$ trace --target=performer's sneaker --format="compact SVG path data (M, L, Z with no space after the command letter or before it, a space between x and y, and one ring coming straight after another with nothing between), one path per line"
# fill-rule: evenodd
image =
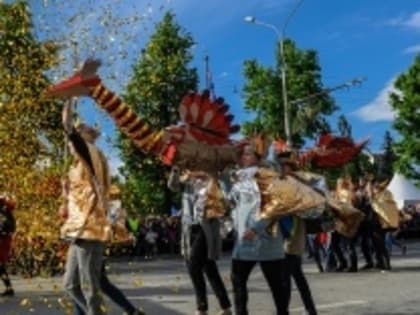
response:
M346 270L347 269L347 265L341 265L334 271L338 272L342 272Z
M366 270L373 269L373 265L372 263L369 263L365 264L362 268L361 266L360 270Z
M225 309L218 312L217 315L233 315L233 314L230 308L229 309Z
M349 267L346 271L351 273L358 272L358 271L357 267L353 266Z

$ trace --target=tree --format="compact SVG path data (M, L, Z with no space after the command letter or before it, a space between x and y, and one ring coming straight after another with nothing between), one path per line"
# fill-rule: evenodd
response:
M395 168L393 166L396 159L393 148L394 144L394 141L389 131L386 131L384 135L384 139L383 148L384 152L378 164L377 177L384 180L390 180L392 177L394 173L393 169Z
M415 180L418 186L420 183L420 104L420 55L418 55L415 60L413 65L404 73L397 78L394 85L398 92L391 93L390 98L390 103L396 114L393 126L400 134L399 140L395 142L394 147L396 158L396 164L395 162L396 171L400 172L406 176Z
M314 138L322 131L329 131L329 126L326 120L326 116L334 112L337 108L332 99L325 93L307 102L293 102L293 101L322 91L323 87L321 80L321 70L316 51L298 49L292 40L286 40L284 44L287 63L287 88L289 100L289 117L291 129L292 140L295 145L302 145L307 137ZM245 85L243 90L245 97L245 108L249 111L257 113L255 119L244 124L244 130L246 134L263 131L272 136L285 138L284 123L284 108L281 85L281 67L283 67L278 48L276 54L276 66L272 67L266 67L260 64L255 60L247 60L244 64Z
M313 168L312 171L319 173L323 173L327 180L328 186L332 189L334 189L338 178L344 176L349 176L355 181L369 173L375 173L376 169L374 164L370 156L362 152L353 159L347 164L342 167L333 168L327 169L319 169ZM337 122L337 127L341 136L346 137L352 137L352 127L344 115L339 115Z
M16 216L17 220L17 232L15 238L15 252L11 268L25 273L39 274L45 266L45 272L49 272L58 266L56 245L58 241L57 211L61 189L60 178L63 148L63 134L56 131L61 129L60 116L60 105L43 97L43 92L50 84L45 74L57 61L57 48L52 42L39 42L32 32L31 14L26 1L17 1L11 4L0 3L0 146L2 150L0 157L0 193L11 193L17 200ZM42 240L43 244L37 244L36 240Z
M129 82L123 99L140 115L146 118L150 124L157 128L161 128L174 124L179 120L177 110L181 100L185 93L191 90L196 90L198 78L196 69L189 65L193 57L191 51L194 42L190 34L185 32L176 22L173 13L167 12L161 22L157 24L155 33L151 36L150 40L141 54L139 60L133 69L133 75ZM171 205L172 194L166 188L167 169L153 157L147 156L134 147L126 137L120 134L117 144L121 151L121 155L124 165L122 172L126 179L124 196L123 200L126 206L132 210L147 212L169 212Z
M338 123L337 121L338 129L339 131L341 136L347 137L351 137L352 135L352 127L346 118L345 115L340 115L338 118Z

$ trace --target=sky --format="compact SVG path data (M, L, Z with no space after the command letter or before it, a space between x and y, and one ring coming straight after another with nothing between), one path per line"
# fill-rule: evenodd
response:
M60 38L63 43L63 61L60 69L52 73L53 80L57 80L71 73L73 65L92 55L105 61L101 71L107 84L117 92L122 92L130 77L131 68L153 31L154 24L158 22L167 9L172 9L179 24L191 33L196 43L193 50L195 56L193 65L197 67L204 87L204 56L208 53L217 95L223 96L230 105L238 123L252 117L243 110L244 101L241 96L243 81L242 70L243 60L255 59L266 65L274 65L274 50L277 36L272 29L244 22L244 16L253 16L260 20L282 28L288 15L299 1L295 0L206 0L101 0L76 0L72 1L56 0L31 0L31 6L36 30L40 38ZM322 80L325 87L334 87L355 78L366 78L361 85L331 94L340 108L330 119L331 126L336 130L336 118L343 113L353 126L353 136L356 140L370 137L369 149L380 152L385 130L391 130L396 138L398 136L392 129L393 114L387 101L395 79L410 67L420 50L420 0L304 0L288 24L285 34L296 42L299 48L317 50L322 72ZM85 121L99 123L106 138L112 138L114 134L113 123L91 103L83 101L78 108ZM116 150L108 140L99 143L110 158L114 171L120 163ZM78 44L71 47L69 38Z

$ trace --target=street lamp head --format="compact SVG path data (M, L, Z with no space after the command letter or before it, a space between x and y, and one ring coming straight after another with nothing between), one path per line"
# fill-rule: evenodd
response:
M248 23L255 23L256 19L254 16L246 16L245 18L244 16L244 21Z

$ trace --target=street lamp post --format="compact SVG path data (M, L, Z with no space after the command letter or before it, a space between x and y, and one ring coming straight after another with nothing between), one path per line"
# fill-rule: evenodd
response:
M288 111L288 97L287 92L286 69L286 61L284 47L285 32L288 25L291 19L297 10L304 0L300 0L289 14L287 17L282 29L280 33L279 29L275 25L263 22L258 20L253 16L246 16L244 19L245 22L263 26L272 29L276 34L277 38L280 43L281 74L282 78L282 93L284 108L284 125L287 144L290 146L292 145Z

